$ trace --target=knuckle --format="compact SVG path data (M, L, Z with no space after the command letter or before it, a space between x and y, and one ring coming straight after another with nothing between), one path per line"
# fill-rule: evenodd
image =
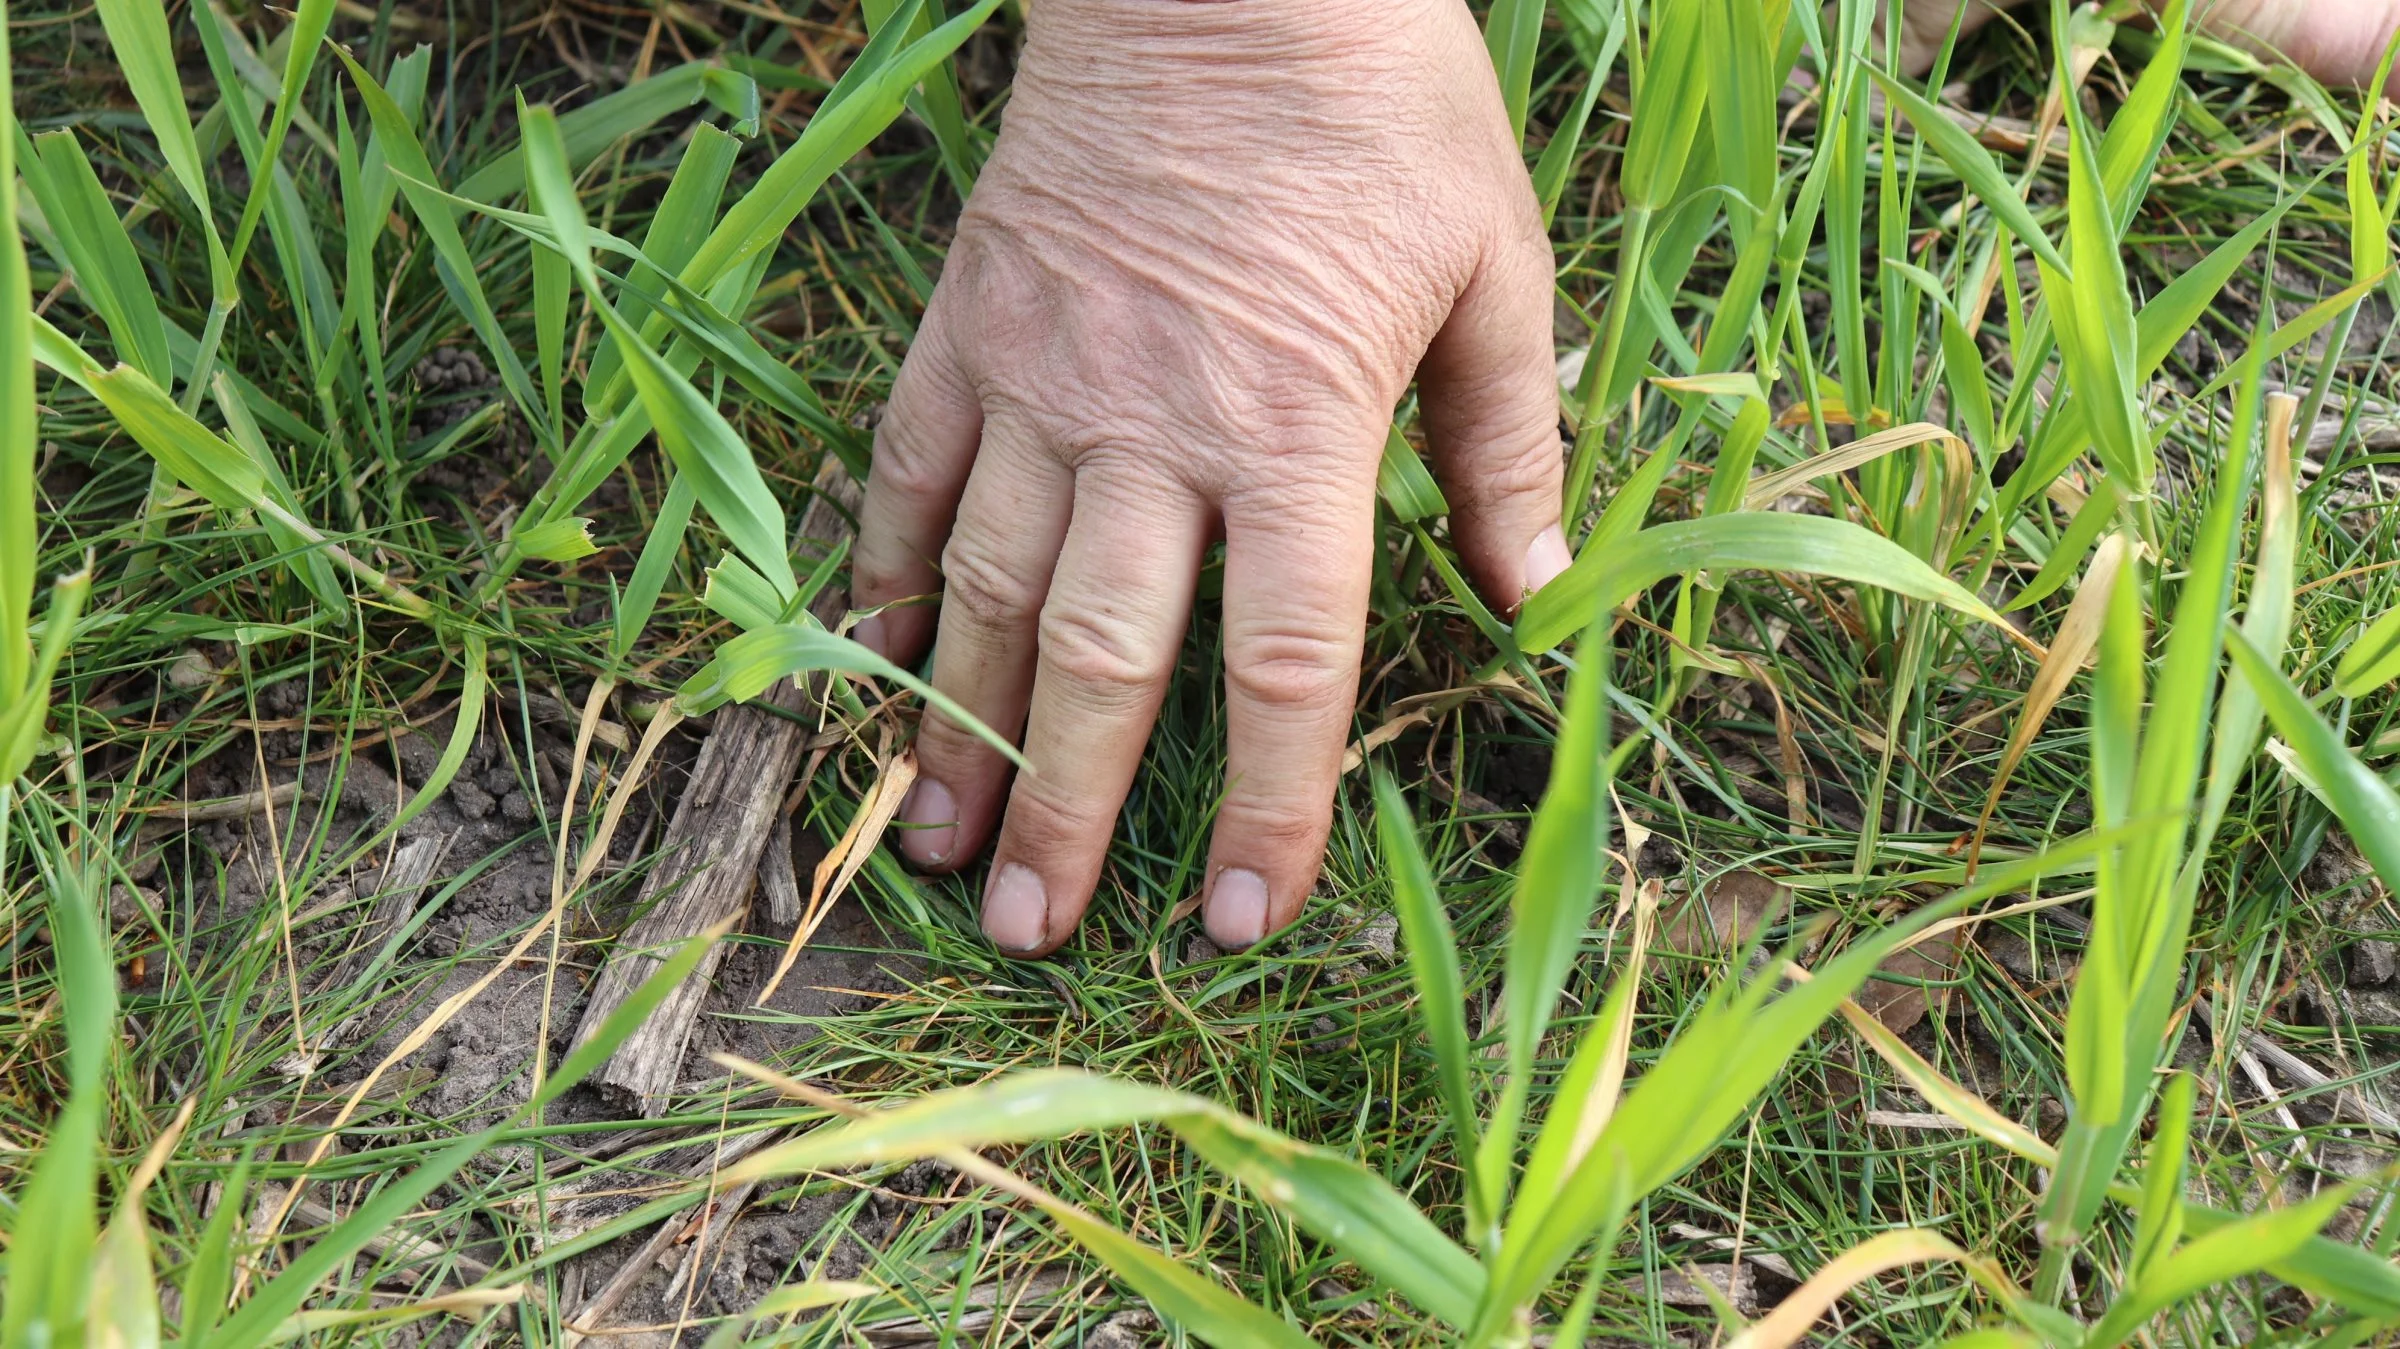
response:
M1227 801L1219 813L1217 832L1224 854L1263 859L1314 858L1320 853L1330 829L1331 803L1330 794L1269 799L1241 792L1241 783L1229 785Z
M1229 643L1226 675L1230 691L1238 698L1257 705L1321 714L1347 713L1352 703L1358 671L1359 643L1355 635L1339 637L1289 626L1236 635Z
M1146 698L1169 674L1173 653L1160 654L1145 640L1136 622L1080 604L1051 603L1041 613L1038 637L1041 661L1046 668L1063 679L1076 696L1094 704L1097 710L1118 709Z
M969 619L988 626L1017 627L1041 605L1045 583L1012 567L975 536L963 532L952 536L943 553L944 604L959 607Z

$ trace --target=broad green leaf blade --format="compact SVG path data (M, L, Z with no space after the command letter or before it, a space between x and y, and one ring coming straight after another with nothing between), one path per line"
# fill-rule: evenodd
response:
M47 132L32 141L36 154L23 163L24 181L32 191L75 278L76 288L102 319L122 359L164 387L172 384L172 362L164 324L150 279L119 216L110 201L74 131Z
M641 241L642 260L628 274L625 292L618 300L619 313L631 324L640 326L651 314L650 293L662 286L667 277L681 270L709 232L741 142L708 125L696 127ZM615 383L623 364L614 339L604 339L585 376L584 391L587 400Z
M722 644L713 660L679 689L676 703L686 716L696 716L731 701L744 701L763 692L777 680L807 671L826 671L891 680L915 692L1022 768L1027 767L1020 751L944 693L862 645L809 624L785 622L750 630Z
M1484 1290L1484 1269L1387 1182L1356 1162L1330 1151L1302 1144L1232 1112L1212 1109L1170 1118L1169 1126L1209 1163L1283 1209L1371 1275L1442 1321L1461 1326L1472 1320Z
M823 1127L801 1137L763 1149L720 1174L719 1185L896 1160L913 1159L948 1150L1050 1141L1077 1133L1156 1121L1194 1108L1195 1099L1160 1087L1068 1069L1040 1069L1010 1074L982 1084L936 1093L900 1106Z
M338 44L333 50L347 68L375 127L376 140L432 245L441 282L478 337L523 416L547 444L551 431L543 400L517 354L516 345L505 333L480 281L476 260L457 229L456 209L438 187L438 177L402 107Z
M2110 1307L2083 1342L2094 1349L2104 1349L2124 1342L2153 1315L2215 1285L2263 1271L2297 1255L2356 1193L2357 1185L2333 1185L2305 1201L2255 1214L2202 1235L2159 1261Z
M1514 137L1521 143L1525 135L1527 107L1546 7L1546 0L1494 0L1486 19L1485 35Z
M298 0L286 38L286 59L280 90L259 162L280 168L281 151L335 10L335 0ZM237 269L273 189L273 174L253 170L253 183L229 254Z
M2180 90L2182 69L2190 47L2190 0L2171 0L2160 22L2159 43L2131 94L2111 120L2099 153L2101 179L2120 229L2129 221L2149 186L2155 163L2174 124L2175 96Z
M998 8L1002 0L980 0L972 8L904 47L903 25L889 24L874 35L800 136L725 215L682 272L685 283L703 292L779 239L832 172L886 128L902 106L908 90L945 59Z
M599 550L589 534L590 519L583 517L568 517L550 521L521 532L516 537L519 552L531 559L552 562L567 562L594 554Z
M130 87L172 176L195 207L205 236L210 259L213 292L219 306L231 305L234 274L214 223L203 160L185 99L165 6L153 0L95 0L122 77Z
M1472 1314L1481 1292L1481 1268L1382 1179L1340 1155L1297 1142L1202 1098L1163 1088L1064 1068L1015 1073L980 1085L928 1095L901 1106L832 1124L748 1158L720 1177L720 1185L868 1163L1055 1140L1070 1134L1150 1122L1165 1123L1216 1168L1238 1179L1430 1312L1456 1322Z
M2179 1071L2173 1074L2159 1101L2156 1130L2144 1156L2142 1171L2142 1202L2138 1212L2131 1267L2136 1283L2157 1273L2181 1240L2183 1229L2183 1184L2196 1087L2192 1075Z
M1232 1294L1192 1270L1075 1208L1061 1204L1050 1211L1051 1218L1143 1296L1164 1318L1221 1349L1313 1349L1314 1341L1282 1320Z
M1410 524L1448 514L1449 506L1418 453L1395 425L1389 430L1378 474L1378 494L1401 524Z
M1911 598L1936 603L1972 618L2008 628L1991 607L1899 545L1849 522L1793 514L1741 512L1648 528L1609 548L1586 547L1569 569L1527 600L1516 625L1517 644L1527 652L1547 650L1581 625L1668 576L1699 570L1760 569L1830 577L1878 587Z
M181 481L224 510L256 509L265 504L265 474L250 457L213 433L180 407L158 386L131 366L119 365L115 370L92 376L86 385L108 408L128 434Z
M2258 694L2270 721L2292 748L2299 762L2319 784L2360 851L2386 885L2400 887L2400 794L2356 758L2276 667L2239 630L2226 630L2226 646L2243 675Z
M1683 177L1709 89L1705 68L1703 7L1707 0L1661 0L1652 6L1651 30L1653 45L1648 64L1635 92L1633 117L1619 179L1626 205L1644 213L1659 212L1671 203L1673 190Z
M2355 699L2380 688L2400 677L2400 607L2380 615L2354 639L2336 666L2333 688L2340 697Z
M679 475L672 477L666 495L653 519L650 535L645 540L634 571L625 588L615 616L610 652L612 660L623 662L646 627L668 575L680 553L696 499L688 482Z
M1960 126L1908 84L1871 65L1861 65L1869 77L1880 87L1887 99L1903 113L1922 138L2008 230L2041 261L2065 277L2072 277L2075 271L2053 245L2000 167L1966 129Z
M547 107L534 106L520 109L530 199L553 228L560 249L582 282L588 301L618 342L633 383L664 449L676 464L678 475L691 479L695 496L751 566L769 581L780 598L791 595L798 585L790 564L783 512L745 443L717 409L662 358L608 305L592 261L587 224L570 180L555 117Z
M708 569L703 601L707 607L745 632L771 627L783 621L785 604L769 583L736 555L727 554L714 566ZM679 475L676 482L685 482Z

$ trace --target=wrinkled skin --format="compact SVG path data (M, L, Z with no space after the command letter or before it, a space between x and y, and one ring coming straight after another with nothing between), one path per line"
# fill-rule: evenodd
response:
M1247 946L1295 918L1316 879L1356 695L1373 551L1377 464L1392 411L1414 374L1461 557L1489 600L1506 612L1569 560L1558 526L1562 468L1551 347L1551 254L1479 32L1459 0L1038 0L996 151L979 182L879 432L854 561L861 638L906 662L934 643L933 681L1003 736L1019 736L1033 771L1012 777L1004 758L941 716L928 713L918 740L921 780L902 810L904 854L931 870L962 868L998 833L983 909L984 930L1003 951L1039 954L1065 941L1084 912L1185 634L1205 549L1222 536L1227 772L1203 882L1206 929L1225 946Z
M2203 31L2265 56L2281 55L2336 89L2362 85L2372 80L2387 43L2400 23L2400 0L2193 0L2193 13ZM1909 0L1904 11L1903 62L1914 73L1929 69L1963 0ZM1968 32L1990 21L2000 9L2014 8L2024 0L1965 0L1967 11L1963 26ZM2152 8L2164 10L2164 0L2152 0Z
M1505 612L1569 561L1557 523L1562 471L1550 342L1551 256L1478 32L1461 0L1038 0L1003 127L881 425L853 564L860 639L906 663L933 647L933 680L1002 736L1020 740L1033 771L1013 776L1004 758L940 715L927 713L918 744L921 780L902 809L901 850L927 870L962 869L998 837L982 909L984 930L1003 951L1039 955L1066 940L1085 911L1185 632L1204 551L1223 539L1227 779L1202 882L1206 928L1221 945L1245 947L1296 918L1317 875L1356 689L1371 569L1376 468L1390 411L1414 375L1461 558L1490 603ZM2337 86L2371 79L2400 0L2198 0L2207 31L2294 59ZM1915 70L1929 66L1963 0L1909 0L1903 54ZM1965 0L1971 29L2014 0Z

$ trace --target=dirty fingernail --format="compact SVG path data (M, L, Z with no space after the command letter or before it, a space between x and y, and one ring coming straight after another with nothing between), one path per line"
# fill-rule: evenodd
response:
M1268 907L1268 892L1263 879L1255 872L1238 868L1225 868L1218 873L1204 906L1204 925L1212 941L1226 949L1241 949L1255 944L1264 937Z
M956 841L957 809L951 792L938 781L923 778L912 787L899 810L901 850L908 860L919 865L938 865L949 861Z
M1525 588L1528 595L1538 590L1568 568L1573 560L1560 526L1553 525L1540 533L1529 547L1525 563Z
M891 658L888 626L883 614L874 614L859 620L851 629L849 634L852 639L887 659Z
M1028 952L1046 945L1047 899L1043 882L1037 873L1022 864L1009 863L997 868L988 884L982 911L982 926L988 938L1005 951Z

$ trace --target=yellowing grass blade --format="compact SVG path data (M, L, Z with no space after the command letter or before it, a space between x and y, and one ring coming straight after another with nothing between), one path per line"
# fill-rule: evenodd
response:
M1785 1349L1800 1342L1827 1310L1855 1286L1888 1271L1910 1265L1967 1260L1967 1253L1936 1232L1913 1228L1882 1233L1848 1249L1817 1272L1766 1317L1728 1342L1727 1349Z
M1990 821L2013 772L2068 686L2096 649L2119 567L2132 550L2132 541L2122 533L2111 534L2095 552L2080 587L2030 684L2015 728L1994 773L1969 854L1971 864L1979 856Z
M1741 509L1752 511L1764 510L1800 486L1816 479L1835 476L1904 449L1946 439L1956 439L1946 427L1918 421L1869 435L1752 481L1745 494Z

